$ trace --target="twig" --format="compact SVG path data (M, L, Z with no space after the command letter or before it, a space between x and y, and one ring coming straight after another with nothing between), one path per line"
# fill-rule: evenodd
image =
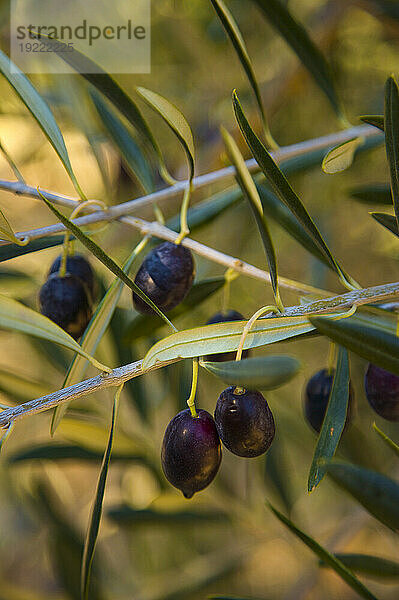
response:
M61 404L110 387L114 387L133 378L176 362L181 359L177 359L158 363L146 371L142 370L142 361L115 368L112 373L105 375L99 375L29 402L4 410L0 414L0 428L7 428L20 419L55 407ZM286 309L284 315L278 315L285 317L316 314L327 314L352 307L370 303L381 302L388 299L399 297L399 282L396 282L349 292L332 298L328 298L306 305L293 306ZM273 314L264 318L274 318Z

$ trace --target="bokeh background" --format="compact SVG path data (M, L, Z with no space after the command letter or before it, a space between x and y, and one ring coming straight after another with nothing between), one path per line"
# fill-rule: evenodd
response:
M277 437L268 455L248 462L225 452L218 479L208 488L188 502L166 482L160 471L159 451L166 423L183 407L190 389L191 363L182 362L131 382L123 392L116 439L105 500L104 516L94 564L95 577L90 598L152 600L201 599L214 592L273 600L349 599L357 597L333 572L319 568L315 557L266 510L266 497L331 551L370 553L393 558L398 556L399 544L392 533L327 480L310 496L305 488L316 439L303 418L302 395L307 378L327 364L328 342L318 337L259 349L253 354L288 353L300 358L304 369L290 384L266 395L277 424ZM62 600L79 598L80 555L110 418L112 393L100 393L74 403L52 440L49 433L51 415L46 413L18 422L1 455L0 469L0 598L7 600ZM235 137L247 158L248 154L235 125L230 100L231 89L237 88L244 106L259 131L256 108L240 64L209 2L152 0L152 72L148 75L115 77L130 95L138 84L158 92L179 106L193 129L198 157L196 173L203 173L226 165L218 126L223 124ZM358 115L382 113L385 77L397 70L399 62L399 16L396 2L367 0L289 0L289 9L305 24L331 64L337 86L350 121L357 125ZM399 254L395 238L371 219L368 212L380 208L353 200L350 190L359 185L389 181L384 147L360 154L350 169L334 176L323 174L320 164L292 175L290 180L341 263L364 287L397 280ZM253 3L232 0L227 3L238 22L253 61L273 134L280 145L286 145L341 129L327 101L284 41L271 29ZM87 85L76 75L43 76L31 78L51 106L64 135L75 173L87 195L113 205L142 194L124 167L87 94ZM11 405L60 389L71 357L67 352L17 333L0 332L0 402ZM0 139L29 184L74 196L74 191L52 147L5 80L0 79ZM398 473L390 453L371 429L375 417L366 401L363 388L365 362L352 355L351 370L357 405L356 418L341 443L340 455L394 477ZM265 269L262 245L249 207L241 200L192 235L199 241ZM59 249L54 248L0 264L0 291L37 308L37 294ZM281 275L334 291L343 292L336 277L271 221L271 228ZM142 357L152 344L167 333L164 327L127 345L122 342L126 326L134 317L129 290L125 289L111 327L100 344L97 357L113 367ZM0 191L0 204L16 232L55 222L48 210L38 201ZM248 316L273 299L269 285L241 276L231 284L230 306ZM133 230L116 222L93 237L117 261L122 262L140 238ZM171 171L179 178L187 176L181 147L160 119L141 105L160 143ZM176 322L179 329L202 324L222 306L223 294L220 290ZM212 412L224 384L201 370L197 405ZM66 444L86 458L59 460L49 449L41 459L29 457L29 452L47 444ZM379 598L390 600L398 597L398 583L365 580ZM197 280L223 275L223 268L196 256ZM2 48L7 52L8 2L0 3ZM114 278L95 258L91 259L104 291ZM193 194L193 204L222 189L219 184ZM161 204L167 218L179 212L178 198ZM0 179L16 179L5 159L0 156ZM298 304L298 295L282 291L284 305ZM384 422L383 429L397 441L398 429ZM153 219L150 208L139 215Z

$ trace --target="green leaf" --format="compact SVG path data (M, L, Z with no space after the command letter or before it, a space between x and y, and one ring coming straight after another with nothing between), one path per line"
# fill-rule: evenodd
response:
M341 278L344 277L343 272L334 258L331 253L306 209L273 159L252 129L245 116L236 93L233 91L233 105L236 118L242 133L255 159L259 165L267 180L280 200L287 206L308 233L333 269Z
M339 320L334 320L324 317L310 317L310 321L322 335L325 335L337 343L356 353L363 358L399 376L399 339L395 333L389 333L385 330L369 326L365 324L359 319L355 316Z
M124 161L129 171L138 182L147 195L154 191L154 183L152 173L149 165L139 146L120 119L108 108L106 104L98 94L93 91L90 95L105 128L108 132L119 150Z
M190 181L194 176L194 166L195 154L194 143L191 129L182 113L169 101L159 94L142 87L138 87L135 91L146 101L149 106L159 114L179 139L184 149L186 154L190 172Z
M395 214L398 227L399 227L399 90L396 82L393 77L389 77L386 83L385 90L385 100L384 123L385 135L386 151L390 172L392 197Z
M345 565L313 539L297 527L292 522L269 503L267 503L268 506L278 519L293 533L310 548L310 550L326 564L332 568L349 586L363 598L370 600L378 600L357 578Z
M107 512L107 517L123 527L144 525L159 526L164 525L169 526L214 523L225 523L229 521L228 517L222 511L198 510L165 510L147 509L137 510L127 505L121 505L110 508Z
M52 321L46 317L15 300L0 295L0 328L18 331L22 333L45 339L49 341L54 342L82 355L88 360L97 368L103 371L110 371L110 370L84 351L78 343L67 333Z
M263 211L263 207L255 184L251 176L237 145L231 135L222 127L221 132L229 159L235 168L236 179L244 195L249 203L255 218L262 240L268 263L273 291L276 305L281 312L284 310L281 300L278 287L278 278L275 252Z
M36 120L57 153L77 191L80 196L85 198L74 174L62 134L49 107L42 97L22 71L0 50L0 71L8 81Z
M290 46L297 55L299 59L312 76L329 100L334 110L339 117L342 117L342 109L334 84L330 67L321 52L312 40L304 26L297 21L289 11L287 7L279 0L254 0L257 4L270 24L275 28Z
M137 131L140 137L152 150L158 161L159 171L161 175L167 183L173 184L174 180L168 173L159 147L153 135L136 104L119 85L116 81L97 64L89 58L75 49L71 49L61 41L54 38L49 39L41 32L40 37L41 41L51 45L52 50L107 98L121 113Z
M250 389L271 390L277 388L291 380L298 372L301 366L299 362L296 358L289 356L278 355L272 356L253 357L238 361L212 362L208 361L200 363L204 368L227 383L233 385L241 385Z
M232 43L251 86L254 94L259 111L265 135L266 142L271 148L276 149L277 145L271 135L264 110L260 91L256 77L247 49L244 39L233 16L225 4L223 0L211 0L214 8L224 28Z
M364 554L338 553L334 556L347 567L353 571L360 574L378 579L399 579L399 563L380 557ZM326 567L325 563L321 563L321 567Z
M375 220L392 233L397 236L399 236L399 230L397 220L395 216L386 213L374 212L369 213Z
M399 456L399 445L397 444L382 431L376 424L377 423L373 423L373 428L391 450L393 450L395 454Z
M26 245L22 247L16 244L11 244L0 246L0 262L6 261L19 256L49 248L51 248L63 244L64 236L47 236L30 242Z
M169 325L175 330L174 326L169 320L151 300L146 295L123 271L96 243L83 233L83 232L80 228L67 218L39 191L41 197L50 209L67 229L71 231L78 240L93 254L113 273L118 277L133 291L145 302Z
M384 131L384 116L382 115L363 115L359 117L362 122L369 124L381 130L382 131Z
M38 382L19 373L12 372L8 369L0 369L0 391L7 395L12 401L22 401L22 402L43 396L49 394L52 390L50 385Z
M173 360L179 358L191 358L219 353L237 351L243 329L247 321L235 321L199 327L182 331L162 339L151 348L145 357L143 363L143 369L147 369L159 362ZM308 317L282 317L278 318L259 319L253 326L246 338L243 349L257 347L269 344L312 331L314 327L309 322Z
M28 240L25 240L16 236L7 219L2 210L0 208L0 235L2 239L7 240L14 243L18 246L25 246Z
M309 474L308 483L308 492L312 492L322 480L326 472L326 465L334 457L345 424L347 413L349 394L349 364L347 351L343 348L339 347L337 359L337 363L331 391L326 412L316 446Z
M94 354L111 320L123 290L123 282L117 277L102 299L92 317L85 331L81 340L81 346L83 350L91 354ZM67 387L83 380L88 365L87 361L80 357L76 356L70 365L62 387ZM54 435L57 428L70 403L66 402L57 406L54 410L50 429L51 435ZM128 273L137 256L147 243L144 239L133 251L123 266L122 269L124 273Z
M114 399L108 443L105 451L101 468L87 532L85 540L82 562L81 581L81 596L82 600L88 600L89 596L89 589L91 570L102 514L104 495L113 443L115 425L119 402L120 395L123 388L123 383L116 391Z
M349 463L333 462L326 467L329 474L333 479L337 483L365 508L372 515L391 529L399 530L399 484L386 476L376 472Z
M367 184L358 186L353 188L348 191L349 195L362 203L384 205L392 205L392 199L390 185L388 184L383 183L379 184Z
M355 137L333 148L327 153L322 162L322 170L328 174L334 174L345 170L352 165L356 151L360 145L364 142L364 139L360 137Z
M44 444L36 446L30 446L20 449L16 452L8 456L8 462L12 464L35 460L48 460L55 461L72 460L92 462L96 462L101 461L103 457L103 453L77 445L56 443ZM112 461L128 462L133 461L144 462L143 456L139 454L130 454L113 452L112 457Z
M170 317L173 321L177 318L191 311L225 285L226 281L224 277L210 279L204 280L193 285L187 296L180 305L170 312ZM123 344L129 344L144 336L148 336L154 333L160 327L165 323L156 316L140 314L133 319L126 329L123 335Z

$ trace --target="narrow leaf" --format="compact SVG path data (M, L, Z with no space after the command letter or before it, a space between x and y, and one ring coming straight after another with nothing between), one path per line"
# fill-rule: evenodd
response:
M29 461L42 460L60 461L69 460L93 462L100 462L103 458L103 454L91 449L76 445L56 443L45 444L23 448L8 456L8 463L13 464L20 463ZM144 457L139 454L118 453L114 451L112 455L112 460L123 462L135 461L144 462Z
M63 244L64 236L47 236L30 242L22 247L16 244L11 244L0 246L0 262L6 261L19 256L49 248L51 248Z
M376 424L377 423L373 423L373 428L391 450L393 450L395 454L399 456L399 445L397 444L382 431Z
M129 171L138 182L147 195L154 191L154 183L150 167L139 146L121 120L110 110L102 99L99 94L92 92L91 97L103 124L120 152L123 159Z
M233 385L241 385L250 389L271 390L277 388L291 380L298 372L301 366L299 362L296 358L289 356L271 356L253 357L238 361L212 362L208 361L200 363L204 368L227 383Z
M43 396L49 394L52 390L50 385L36 381L20 373L13 372L8 369L0 369L0 391L4 393L11 401L22 401L22 402Z
M11 85L36 120L54 148L65 168L76 190L81 197L84 197L74 174L62 134L49 107L42 97L22 71L0 50L0 71L5 77Z
M278 278L275 252L266 221L264 216L262 204L255 184L250 174L236 143L230 134L222 127L221 132L229 159L235 167L236 179L244 195L249 203L257 223L262 240L270 272L273 291L276 304L280 311L284 311L278 288Z
M399 92L397 84L393 77L389 77L386 83L385 90L385 100L384 123L385 135L386 151L390 172L392 197L395 214L398 227L399 227Z
M375 220L392 233L397 236L399 236L399 230L397 221L395 216L386 213L374 212L369 213Z
M306 209L273 159L252 129L245 116L236 93L233 91L233 105L236 118L242 133L254 157L272 188L281 201L288 207L312 238L331 266L341 278L343 275L342 270L332 255L317 228Z
M115 425L119 402L120 395L123 388L123 383L115 393L108 442L104 455L99 477L95 496L84 546L84 550L82 560L81 583L81 596L82 600L87 600L89 597L89 589L91 570L102 514L104 495L113 443Z
M258 107L265 135L266 142L270 147L275 149L277 146L271 135L264 110L260 91L256 77L247 49L244 39L233 16L227 7L223 0L211 0L214 8L224 28L232 43L250 84L252 88Z
M326 467L329 474L333 479L337 483L344 489L369 512L376 518L390 528L395 530L399 530L399 484L386 476L376 472L349 463L333 462Z
M145 509L137 510L127 505L121 505L110 508L107 512L107 517L116 523L124 527L129 526L147 525L156 526L164 525L169 526L213 523L218 522L228 522L229 520L226 514L220 511L200 510L167 510Z
M171 311L169 316L173 321L179 317L189 313L225 285L226 281L224 277L219 277L195 283L192 287L186 298L182 301L180 305ZM130 344L142 337L151 335L160 327L164 325L163 321L156 316L140 314L134 318L132 322L127 327L123 335L123 344Z
M363 143L363 138L355 137L331 149L324 158L322 164L322 170L328 174L334 174L345 170L352 165L357 148Z
M399 563L380 557L363 554L338 553L334 556L343 563L348 568L357 573L378 579L399 579ZM326 567L326 563L321 563L321 567Z
M179 358L191 358L225 352L231 352L237 350L246 321L235 321L199 327L182 331L165 338L154 345L145 356L142 367L146 369L161 361L167 361ZM247 335L244 345L244 349L262 346L286 339L312 331L314 327L309 322L308 317L296 317L282 318L271 318L258 320Z
M363 115L359 117L362 122L369 124L381 130L382 131L384 131L384 116L382 115Z
M91 354L94 354L111 320L123 290L123 282L117 277L102 299L97 308L81 339L81 346L83 350ZM70 365L62 387L67 387L83 380L83 379L89 363L80 357L76 356ZM70 403L66 402L57 406L53 413L50 430L52 436L57 428ZM133 251L125 263L122 269L124 273L128 273L135 259L145 245L144 239Z
M310 317L310 321L322 335L325 335L337 343L356 353L363 358L399 376L399 339L395 333L390 333L385 330L367 325L355 316L339 320L335 320L325 317Z
M146 295L123 271L96 243L83 233L82 229L80 228L67 218L39 191L41 197L50 209L67 229L71 231L80 242L87 247L89 251L93 254L113 273L118 277L133 291L145 302L169 325L174 329L175 329L173 325L169 320L151 300Z
M379 184L367 184L358 186L351 189L348 192L351 197L363 203L383 205L392 205L392 199L390 185L388 184L383 183Z
M293 533L310 548L310 550L326 564L332 568L349 586L363 598L370 600L378 600L357 578L345 565L313 539L297 527L292 522L269 503L267 503L268 506L278 519Z
M2 210L0 208L0 235L1 239L7 240L19 246L25 246L29 240L24 240L16 236L7 219Z
M179 139L185 151L189 165L190 175L190 181L194 175L194 160L195 154L193 137L190 127L182 113L174 105L159 94L142 87L138 87L136 91L147 103L147 104L159 114Z
M347 351L343 348L339 346L336 369L329 400L325 416L322 425L316 446L309 474L308 483L308 491L312 492L322 480L326 472L326 465L334 456L343 430L345 425L349 395L349 364Z
M110 370L84 351L78 343L67 333L52 321L46 317L15 300L4 296L0 296L0 328L17 331L26 334L38 337L61 345L69 349L82 355L88 360L97 368L103 371L110 371Z
M261 10L268 21L280 34L290 46L297 55L299 59L312 76L329 100L334 110L339 117L342 117L342 109L334 84L330 67L319 49L310 37L303 25L299 23L289 11L288 7L279 0L254 0Z

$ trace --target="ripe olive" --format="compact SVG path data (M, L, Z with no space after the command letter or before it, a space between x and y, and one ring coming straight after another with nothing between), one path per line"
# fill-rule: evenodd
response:
M399 376L391 373L382 368L370 363L368 366L365 377L365 388L367 400L374 411L380 416L389 421L399 421Z
M80 279L87 288L91 296L91 299L94 300L96 296L97 288L96 282L93 270L88 260L83 255L76 253L72 255L68 255L66 262L66 272ZM62 258L62 254L55 259L50 268L49 276L54 273L58 273L60 269Z
M312 376L307 383L305 391L304 408L305 417L310 426L319 434L327 408L335 372L333 368L330 373L327 369L322 369ZM354 395L352 386L350 383L349 390L348 408L345 425L345 429L349 424L352 417L353 409Z

